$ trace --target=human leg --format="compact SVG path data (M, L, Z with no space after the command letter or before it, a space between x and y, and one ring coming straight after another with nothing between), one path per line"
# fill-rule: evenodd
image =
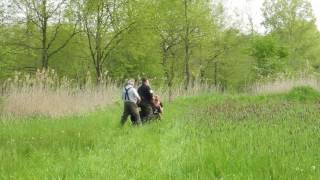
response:
M126 101L124 104L123 116L122 114L121 121L121 125L124 125L127 120L129 115L130 115L130 108L128 103Z
M129 107L130 111L130 118L133 124L136 125L141 123L141 120L138 107L137 104L133 103L130 103Z
M153 117L153 110L151 104L149 104L149 103L145 105L145 110L144 114L145 112L144 117L144 121L148 121L152 119Z

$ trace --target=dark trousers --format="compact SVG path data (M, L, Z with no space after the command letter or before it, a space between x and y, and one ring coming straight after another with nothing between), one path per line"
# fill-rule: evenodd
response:
M131 116L131 120L134 125L137 125L141 123L141 121L138 108L137 104L133 102L124 102L124 109L123 114L121 120L121 125L124 125L127 120L129 116Z
M142 121L147 121L152 118L153 113L153 109L152 108L151 103L147 102L141 102L139 105L141 108L140 116Z

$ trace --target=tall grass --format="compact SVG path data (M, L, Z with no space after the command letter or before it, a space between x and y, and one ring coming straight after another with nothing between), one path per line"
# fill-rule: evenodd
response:
M177 84L174 86L170 88L166 86L163 86L158 89L157 90L158 96L159 94L162 99L162 100L170 102L176 99L177 98L186 97L195 96L208 93L216 92L220 92L220 88L206 83L195 82L193 85L188 87L188 89L185 89L185 86L182 84Z
M58 75L54 70L42 71L38 70L35 75L17 73L12 79L8 79L1 87L3 99L2 105L0 104L2 116L8 117L25 116L33 116L38 115L55 117L75 115L79 115L97 110L98 109L104 108L120 100L120 96L122 87L120 87L109 80L103 79L99 86L92 82L90 75L88 75L85 81L82 85L74 80L64 77L60 79ZM160 96L163 101L171 101L177 97L183 97L201 94L205 92L210 92L216 90L216 88L211 88L210 85L197 83L186 91L182 85L177 85L170 89L163 87L154 89L155 93Z
M266 78L268 79L261 80L252 85L249 89L249 93L250 92L254 94L259 94L278 93L282 93L287 92L294 88L295 87L304 86L308 86L313 88L317 90L320 90L320 84L318 76L314 75L307 75L303 74L305 75L290 76L284 75L278 75L276 78L272 79Z
M108 82L108 86L102 85L97 86L93 85L89 75L85 83L81 86L78 84L67 78L59 78L57 74L53 70L45 71L38 71L34 76L26 74L17 73L13 79L9 79L2 85L2 95L4 99L2 110L2 114L5 116L25 116L42 115L54 117L69 115L76 115L96 110L98 108L104 107L114 103L115 101L119 100L119 88L115 85Z
M92 80L89 74L85 81L81 84L75 80L64 77L60 78L54 70L42 71L38 70L36 74L33 75L18 73L11 79L4 82L1 87L0 108L1 116L9 117L20 116L28 116L41 115L53 117L76 115L94 111L110 105L120 100L120 96L122 87L104 78L100 85L95 85ZM260 80L249 87L247 91L253 94L259 94L282 93L290 91L292 88L300 86L309 86L320 91L320 83L316 75L308 75L290 76L282 74L273 79L269 78ZM176 84L171 88L164 86L154 89L155 93L161 97L162 101L166 101L170 102L179 97L184 97L193 96L206 93L215 92L220 92L220 88L204 83L195 82L186 91L183 84Z
M34 118L30 121L8 121L0 122L0 179L319 179L320 175L319 131L320 123L319 118L320 114L318 105L314 97L320 98L319 93L315 94L307 89L299 88L288 94L260 96L218 95L211 94L203 96L179 99L167 105L162 121L146 124L141 127L131 127L128 122L124 127L120 128L119 121L122 109L121 104L116 104L102 111L79 117L66 117L53 122L51 118ZM308 101L299 102L304 98L306 91Z

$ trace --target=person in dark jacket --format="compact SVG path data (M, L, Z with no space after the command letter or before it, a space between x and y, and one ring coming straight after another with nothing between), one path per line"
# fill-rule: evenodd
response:
M147 121L152 118L153 112L152 106L153 100L153 92L151 89L149 82L149 80L145 78L142 78L142 84L138 89L138 93L141 98L141 101L139 105L141 109L140 116L142 121Z

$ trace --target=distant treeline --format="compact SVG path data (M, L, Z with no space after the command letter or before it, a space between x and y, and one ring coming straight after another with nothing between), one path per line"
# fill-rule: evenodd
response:
M240 89L263 77L271 77L279 73L318 72L320 67L320 34L317 29L311 5L308 0L265 0L262 9L264 18L263 25L267 31L263 34L258 34L252 22L252 17L248 17L250 30L246 32L240 31L237 25L230 26L230 19L226 15L224 6L217 1L203 0L55 0L7 0L0 3L0 79L4 80L13 75L15 71L30 73L34 73L39 69L55 69L60 76L66 76L80 82L84 82L89 72L98 82L106 78L115 82L122 82L128 78L149 77L156 84L161 84L170 87L178 83L183 83L186 89L196 83L206 83L224 88Z

